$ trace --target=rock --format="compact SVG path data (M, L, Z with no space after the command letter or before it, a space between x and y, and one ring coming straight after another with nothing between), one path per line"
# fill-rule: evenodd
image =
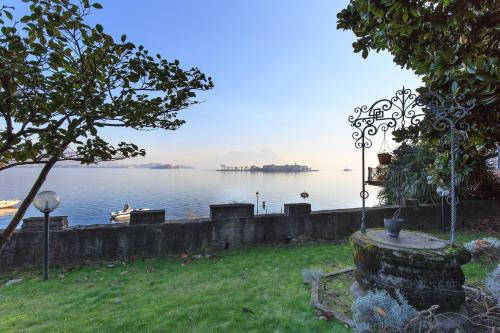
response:
M366 291L362 289L357 281L354 281L350 288L350 291L354 298L354 299L358 299L356 298L364 296L366 295Z
M12 279L8 280L5 284L5 286L9 286L12 285L17 284L23 281L23 278L20 278L16 279Z
M120 297L116 297L118 298L115 298L114 303L117 304L122 304L122 299Z
M255 312L249 308L247 307L243 307L242 310L242 312L247 313L249 313L254 314Z

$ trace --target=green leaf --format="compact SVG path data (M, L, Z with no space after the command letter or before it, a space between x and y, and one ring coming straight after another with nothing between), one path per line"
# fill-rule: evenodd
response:
M96 24L96 26L95 26L97 31L100 33L104 32L103 31L103 26L100 24Z
M467 72L471 74L475 74L476 72L476 68L471 64L467 65L466 68Z
M121 36L121 41L123 44L126 40L127 36L125 34Z
M418 18L420 15L418 11L418 8L415 6L411 6L413 7L410 7L409 11L412 16L416 18Z
M402 18L404 23L407 23L408 21L409 16L407 8L403 8L402 13Z
M368 49L363 49L362 54L362 56L365 60L368 56Z
M457 82L455 81L453 81L451 87L452 93L456 95L458 91L459 87Z
M476 75L475 75L477 79L479 79L481 81L488 81L489 79L489 78L486 74L476 73Z
M380 18L383 18L385 15L384 10L382 8L372 7L371 8L371 12L376 16Z
M92 7L96 8L97 9L101 9L104 7L102 5L98 3L94 3L93 5L92 3Z

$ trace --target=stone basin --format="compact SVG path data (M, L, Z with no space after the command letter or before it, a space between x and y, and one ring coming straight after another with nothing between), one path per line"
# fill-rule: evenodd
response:
M393 295L397 289L405 296L411 305L420 310L428 308L432 305L439 305L442 310L457 310L466 298L463 289L464 275L460 266L470 261L470 254L461 246L450 246L448 242L424 233L405 231L401 231L399 238L390 237L383 229L367 229L364 234L359 231L351 235L351 241L354 248L354 260L356 267L354 274L355 279L363 291L373 289L384 289Z

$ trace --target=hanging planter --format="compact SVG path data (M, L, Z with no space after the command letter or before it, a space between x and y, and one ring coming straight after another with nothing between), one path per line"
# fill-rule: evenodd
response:
M387 130L384 130L384 134L382 143L378 154L377 154L380 166L381 165L389 165L392 157L390 153L389 154L390 149L387 142L386 138L386 134Z
M386 152L382 153L377 154L380 166L381 165L389 165L391 161L392 157L393 156L389 153Z

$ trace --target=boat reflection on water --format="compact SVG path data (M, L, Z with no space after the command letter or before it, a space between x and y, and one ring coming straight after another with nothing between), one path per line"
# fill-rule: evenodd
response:
M17 199L13 199L11 200L0 200L0 217L9 216L13 215L17 212L18 208L14 207L21 201Z
M0 217L9 216L14 215L17 211L19 209L15 208L2 208L4 209L0 209Z

